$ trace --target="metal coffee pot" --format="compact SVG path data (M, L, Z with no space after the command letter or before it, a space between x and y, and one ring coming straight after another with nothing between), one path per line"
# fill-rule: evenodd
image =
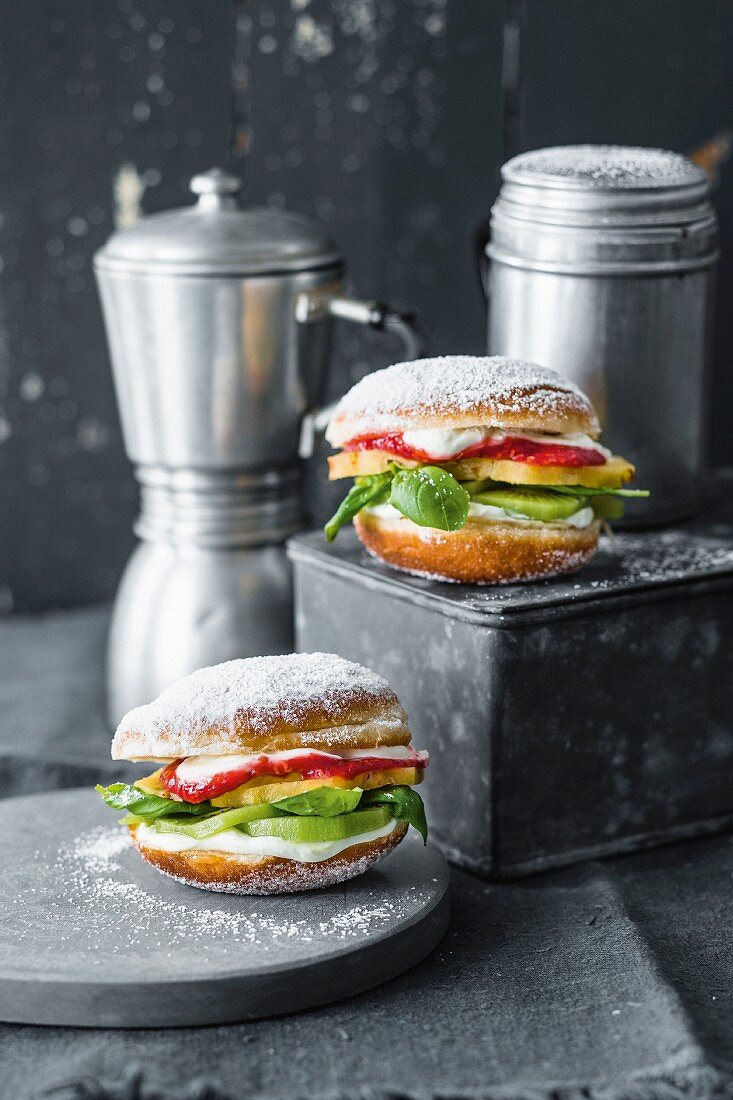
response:
M488 248L488 353L526 358L555 369L577 382L595 402L610 446L637 463L640 484L652 491L648 501L634 503L638 523L663 523L691 514L698 502L703 474L713 272L718 255L716 216L708 197L708 180L698 168L681 155L661 150L608 146L567 146L523 153L503 166L501 191L492 211Z
M237 657L289 651L293 646L291 576L282 543L306 522L299 440L304 417L323 400L333 316L402 335L408 359L417 354L419 343L410 319L376 303L353 300L342 295L343 257L318 224L291 213L238 206L239 179L215 168L190 181L198 200L193 206L150 216L113 235L95 257L95 269L103 307L126 449L141 487L141 509L134 529L141 540L126 568L114 605L108 653L109 713L113 723L129 708L148 701L172 681L198 667Z

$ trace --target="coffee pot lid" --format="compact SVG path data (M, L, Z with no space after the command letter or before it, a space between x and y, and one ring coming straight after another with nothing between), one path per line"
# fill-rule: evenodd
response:
M341 265L342 255L319 224L298 214L262 207L241 208L237 200L241 179L217 167L193 177L189 187L199 200L192 205L144 217L134 224L113 234L95 257L95 268L102 270L147 274L190 275L247 275L287 273Z

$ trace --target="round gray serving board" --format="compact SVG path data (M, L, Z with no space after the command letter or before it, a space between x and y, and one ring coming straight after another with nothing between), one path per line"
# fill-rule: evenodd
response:
M123 827L93 791L75 790L1 801L0 805L0 1021L73 1026L162 1027L223 1023L291 1012L337 1000L379 984L416 964L436 946L446 930L448 919L448 871L442 856L410 834L392 854L361 877L325 890L270 897L244 897L201 891L178 883L145 864L129 844Z

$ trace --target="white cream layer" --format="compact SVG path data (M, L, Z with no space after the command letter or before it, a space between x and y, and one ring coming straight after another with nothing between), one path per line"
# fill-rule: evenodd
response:
M214 851L256 858L267 856L279 857L306 863L314 863L328 859L355 845L372 841L390 835L397 826L397 821L393 819L382 828L336 841L328 842L292 842L273 836L250 836L234 828L227 829L213 836L198 840L180 833L158 833L152 826L142 823L137 826L136 841L145 847L170 852L197 851Z
M584 433L573 433L553 435L524 432L506 432L495 428L479 426L459 429L433 429L411 430L403 432L403 440L407 445L425 453L436 461L449 459L470 447L490 439L499 442L507 436L528 440L537 443L588 448L610 458L612 453Z
M189 756L176 768L176 774L182 782L198 782L222 773L253 765L264 758L275 763L302 756L305 752L336 759L357 760L361 758L403 759L411 755L415 750L410 746L401 745L390 747L384 746L366 749L344 749L334 752L304 748L257 754L232 754L216 756Z
M546 523L545 522L524 517L495 506L471 502L469 506L468 517L488 521L495 521L534 525ZM584 529L593 523L595 516L592 508L586 507L581 509L569 517L551 521L552 525L556 525ZM377 518L385 520L402 520L407 523L412 523L390 504L363 507L362 512L373 515Z

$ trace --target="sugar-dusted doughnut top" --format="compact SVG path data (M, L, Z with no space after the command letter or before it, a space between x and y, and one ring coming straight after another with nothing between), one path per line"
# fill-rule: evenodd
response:
M505 429L552 433L584 433L595 438L600 430L596 414L588 398L576 385L550 369L525 361L497 356L485 357L455 355L400 363L367 375L338 402L325 436L332 445L340 446L357 437L420 428L457 428L484 425Z
M303 747L327 749L331 747L356 748L409 744L411 738L404 709L385 680L365 667L328 653L303 653L235 660L195 671L167 688L151 703L131 710L120 722L112 743L113 759L164 759L187 756L271 752Z

